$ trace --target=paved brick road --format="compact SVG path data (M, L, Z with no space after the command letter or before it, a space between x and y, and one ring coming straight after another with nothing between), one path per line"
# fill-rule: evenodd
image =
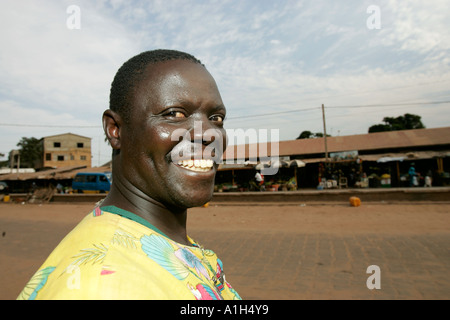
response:
M290 206L223 206L193 209L190 213L190 235L206 247L215 250L223 261L227 278L244 299L450 299L450 204L373 205L366 204L358 208L350 208L344 205ZM0 205L0 299L15 299L25 284L60 240L92 209L92 205L56 205ZM369 275L366 271L369 265L379 265L381 273L381 289L369 290L365 284Z
M244 299L450 299L450 279L448 275L450 263L449 247L450 235L446 233L425 235L410 235L398 236L378 234L343 236L324 234L310 234L249 232L251 233L233 232L214 233L201 231L195 233L206 247L221 248L217 252L224 262L227 278ZM379 265L381 289L368 289L366 285L367 278L372 274L365 273L369 265Z

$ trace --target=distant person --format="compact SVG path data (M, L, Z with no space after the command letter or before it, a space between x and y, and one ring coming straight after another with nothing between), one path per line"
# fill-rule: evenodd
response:
M257 180L257 184L258 186L260 191L261 191L265 190L264 185L264 177L261 173L257 172L256 171L255 178L256 182Z
M412 187L413 187L418 185L417 174L415 170L414 163L412 163L410 167L408 172L409 178L409 186Z
M205 204L212 198L217 164L206 150L214 140L206 137L205 131L216 133L216 138L222 141L221 150L214 150L221 156L227 144L223 124L226 111L214 79L200 61L187 53L171 50L156 50L144 52L130 59L118 71L111 86L110 107L103 115L103 127L113 150L112 168L113 180L110 192L102 203L93 210L56 248L19 295L20 299L240 299L239 295L226 280L222 262L213 251L206 249L187 235L186 227L187 209ZM182 140L177 134L181 131L187 133ZM194 130L194 125L200 126L201 130Z
M425 177L425 182L424 186L427 187L432 187L432 171L430 170L429 169Z

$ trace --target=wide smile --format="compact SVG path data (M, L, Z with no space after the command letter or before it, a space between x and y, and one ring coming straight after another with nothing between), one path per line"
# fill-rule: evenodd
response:
M172 162L176 165L184 169L196 172L209 172L213 170L214 166L214 161L211 159L196 159L194 160L191 159L187 160L178 160L178 163Z

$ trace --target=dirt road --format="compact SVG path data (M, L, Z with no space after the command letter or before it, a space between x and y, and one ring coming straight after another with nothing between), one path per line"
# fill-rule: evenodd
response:
M217 253L223 262L227 279L244 298L249 299L450 299L450 281L448 274L450 263L450 203L436 204L429 203L399 204L364 203L359 207L350 207L347 203L282 205L275 203L266 203L262 205L212 205L207 208L194 208L189 211L188 228L190 236ZM0 204L0 299L15 299L25 284L63 237L93 208L93 204ZM380 289L368 289L367 280L372 274L366 272L370 265L378 265Z

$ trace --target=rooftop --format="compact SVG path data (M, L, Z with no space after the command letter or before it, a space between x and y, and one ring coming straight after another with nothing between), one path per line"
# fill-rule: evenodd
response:
M413 148L432 147L450 145L450 127L441 127L443 128L420 129L384 132L332 137L327 137L327 150L330 154L332 152L355 151L372 151L403 148ZM299 139L279 142L279 149L278 156L311 155L325 153L325 147L324 138L314 138L312 139ZM245 159L257 157L257 152L258 148L266 148L268 155L276 155L276 143L262 143L257 145L253 144L229 146L224 155L224 159L241 158L244 154L243 150L245 149ZM274 147L274 154L271 154L271 147Z

